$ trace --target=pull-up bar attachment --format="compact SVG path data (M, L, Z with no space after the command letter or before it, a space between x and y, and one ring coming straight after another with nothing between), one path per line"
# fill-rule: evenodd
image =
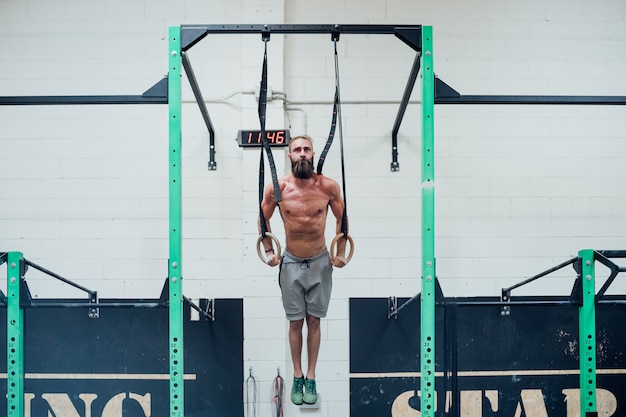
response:
M264 24L256 24L244 25L230 24L228 25L181 25L181 44L184 66L193 91L208 129L210 138L210 151L209 170L216 170L215 153L215 134L205 105L201 98L200 89L194 76L190 75L191 65L185 52L197 44L209 34L260 34L263 41L267 42L272 34L330 34L333 41L337 41L341 34L393 34L417 53L392 131L392 158L391 171L399 171L397 136L412 91L419 71L420 56L422 48L422 25L362 25L320 24L278 24L274 25Z
M421 25L373 25L351 24L258 24L241 25L239 24L209 25L181 25L182 49L187 50L194 46L209 34L261 34L265 33L284 34L378 34L392 34L396 36L416 51L421 50Z
M103 105L126 104L168 104L168 78L164 77L141 95L90 95L48 96L6 96L0 97L0 105Z
M535 95L463 95L454 89L439 78L435 76L435 104L486 104L535 105L539 104L548 105L626 105L626 96L583 96Z

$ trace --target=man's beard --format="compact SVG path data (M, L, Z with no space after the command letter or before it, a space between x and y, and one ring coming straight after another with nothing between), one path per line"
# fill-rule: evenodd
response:
M314 172L313 165L313 161L305 159L299 159L292 162L292 172L294 176L299 179L308 179L312 177Z

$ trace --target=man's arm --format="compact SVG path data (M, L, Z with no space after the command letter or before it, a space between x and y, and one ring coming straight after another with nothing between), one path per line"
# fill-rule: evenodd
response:
M336 219L336 235L342 233L341 229L344 210L345 208L339 185L333 180L329 180L330 184L331 198L329 202L329 205ZM345 252L347 239L344 236L338 239L336 246L336 254L334 257L333 265L340 268L346 265Z
M265 219L266 231L271 232L270 220L277 206L274 196L274 189L273 184L270 183L265 187L263 199L261 203L261 210ZM262 242L265 253L266 254L267 264L274 267L280 263L280 259L276 255L272 240L269 236L265 236ZM258 228L260 235L262 232L260 215L258 221Z

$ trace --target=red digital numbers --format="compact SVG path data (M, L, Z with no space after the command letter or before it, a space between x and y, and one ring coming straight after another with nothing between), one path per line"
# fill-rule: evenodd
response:
M265 139L271 144L285 144L285 131L265 131ZM257 132L248 132L248 136L247 141L248 144L262 144L261 137L261 132L259 131Z
M289 130L282 129L284 130L271 130L265 131L265 139L268 144L275 146L286 146L290 138L290 134ZM249 131L243 130L238 133L240 146L251 146L253 147L262 146L263 142L261 132L256 130Z
M261 132L248 132L248 142L246 143L251 144L255 143L260 144L261 142ZM253 136L255 136L255 133L256 133L256 141L253 141Z
M267 132L266 133L266 138L270 144L284 144L285 142L285 131L269 131Z

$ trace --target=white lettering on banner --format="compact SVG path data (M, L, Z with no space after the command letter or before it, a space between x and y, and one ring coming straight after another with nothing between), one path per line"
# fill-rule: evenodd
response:
M460 392L460 403L461 415L465 417L483 417L483 396L488 400L491 407L491 412L498 412L498 390L470 390ZM517 404L514 417L549 417L543 393L540 389L529 389L520 391L520 400ZM421 396L421 391L410 390L399 394L392 403L391 412L391 417L421 417L422 413L409 405L410 398ZM617 409L617 399L613 393L605 389L597 388L596 393L596 402L598 415L604 417L612 417ZM566 417L580 417L580 389L563 389L567 406ZM449 390L446 394L446 412L450 411L451 405L451 394ZM437 406L436 397L437 393L435 391L435 407Z
M126 397L126 393L120 393L109 400L103 409L101 417L122 417L122 403L125 398L129 398L134 400L140 404L144 413L144 417L151 417L151 409L150 402L151 398L149 392L145 396L141 396L137 394L131 393Z
M56 417L60 416L67 417L123 417L123 400L128 399L133 400L139 404L143 412L145 417L151 417L151 394L147 393L143 395L130 392L117 394L107 401L100 416L92 415L92 404L94 400L98 398L97 394L83 393L78 396L83 402L84 406L84 413L80 414L79 410L75 407L68 394L64 393L52 393L42 394L41 398L47 402L48 406L47 417ZM25 393L24 398L24 417L31 417L31 402L36 396L31 393Z
M141 408L144 417L151 417L151 393L143 395L131 392L116 394L107 401L99 416L93 413L92 404L99 396L94 393L82 393L77 396L82 400L83 406L77 409L67 393L45 393L41 395L41 399L45 400L48 406L47 417L123 417L123 400L131 400L136 402ZM487 399L492 412L498 412L499 407L497 390L468 390L460 392L460 405L461 415L465 417L483 417L483 399ZM520 391L520 400L516 405L515 414L509 417L549 417L543 393L540 389L528 389ZM411 407L410 402L412 398L420 399L421 391L410 390L402 393L395 398L392 404L391 411L391 417L421 417L421 412ZM613 417L617 409L617 398L613 393L605 389L596 388L596 404L598 415L604 417ZM565 396L566 410L566 417L580 417L580 389L563 389L562 392ZM44 417L42 416L32 416L32 401L37 396L32 393L24 393L24 417ZM452 407L452 391L446 391L445 411L449 412ZM437 405L437 392L435 392L435 408Z
M95 394L85 394L81 393L80 395L79 393L79 398L84 401L85 407L85 417L92 417L91 414L91 404L98 396Z
M498 411L498 394L497 390L471 390L467 391L461 391L460 396L460 401L461 415L465 417L483 417L483 396L488 399L491 407L491 411L496 412Z
M416 392L412 390L411 391L407 391L397 396L394 401L392 405L391 412L392 417L421 417L421 412L412 408L409 404L410 399L415 396L419 396L420 392Z
M521 401L517 403L516 409L514 417L520 417L524 416L529 417L548 417L547 411L544 400L543 394L540 389L533 389L531 390L522 390L520 395Z
M498 394L497 390L472 390L470 391L461 391L461 398L460 403L461 411L461 415L465 417L482 417L482 398L483 394L488 400L494 413L498 411ZM411 391L407 391L399 395L393 402L391 412L392 417L421 417L421 412L411 407L409 403L410 398L421 396L421 391ZM452 405L452 391L446 391L446 399L445 412L449 412ZM435 413L437 410L437 392L435 392Z
M129 398L133 399L140 404L144 412L145 417L151 417L151 394L147 393L143 396L133 393L129 393Z
M24 411L25 417L30 417L31 415L30 403L33 398L35 398L35 395L30 393L25 393L24 396Z
M499 410L498 398L499 398L497 390L485 390L484 393L485 393L485 397L489 400L491 407L494 412L498 412Z
M74 406L68 394L43 394L42 399L46 400L50 408L48 412L48 417L52 417L61 415L65 417L81 417L81 416ZM91 417L91 403L97 398L97 394L80 394L79 397L84 402L84 417Z
M598 416L609 417L613 416L617 409L617 399L613 393L605 389L596 388L596 405ZM565 389L561 392L566 396L565 401L567 404L567 417L580 417L580 389Z
M123 417L123 401L127 399L135 401L141 408L145 417L151 417L151 394L140 395L132 392L116 394L107 401L100 414L93 414L92 405L93 401L99 397L94 393L82 393L77 396L83 401L83 406L76 407L67 393L44 393L40 396L47 404L47 417ZM123 380L166 381L170 379L170 374L113 374L71 373L25 373L25 379L38 380ZM40 415L32 416L32 401L38 397L33 393L24 393L24 417L45 417ZM184 381L196 381L197 374L184 374ZM7 373L0 373L0 379L7 379Z

